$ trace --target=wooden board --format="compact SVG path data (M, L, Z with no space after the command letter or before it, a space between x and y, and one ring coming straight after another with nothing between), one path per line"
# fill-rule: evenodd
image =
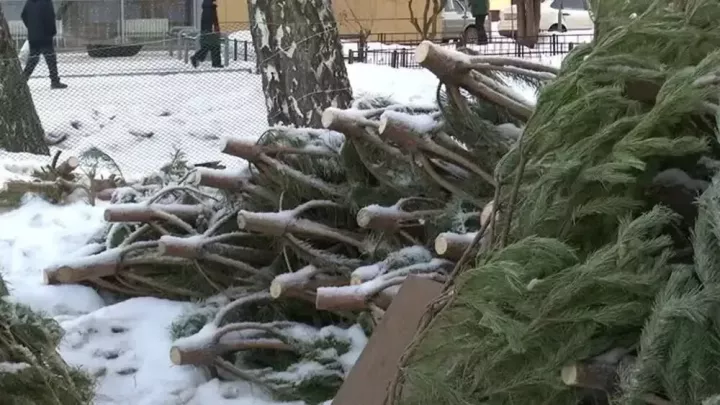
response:
M374 331L361 355L333 400L332 405L384 405L388 387L395 375L399 361L407 346L412 340L428 304L442 292L443 284L430 280L411 276L403 284L385 313L381 321Z

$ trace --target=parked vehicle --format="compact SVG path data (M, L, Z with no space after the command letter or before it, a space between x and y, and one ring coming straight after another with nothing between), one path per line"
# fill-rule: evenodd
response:
M569 30L592 30L594 27L590 14L586 6L586 0L543 0L541 4L540 31L548 31L565 32ZM517 29L517 5L512 5L501 10L498 26L499 34L506 37L515 37Z
M475 20L472 15L467 0L446 0L444 11L439 16L438 21L442 28L442 39L444 42L462 39L468 43L476 43L478 37L475 25ZM485 29L489 41L491 41L492 33L490 18L488 17L485 22Z

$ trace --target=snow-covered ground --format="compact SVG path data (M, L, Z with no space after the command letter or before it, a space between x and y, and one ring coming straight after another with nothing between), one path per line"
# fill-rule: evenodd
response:
M0 269L11 290L11 298L56 318L67 332L59 351L68 362L82 367L98 377L96 405L257 405L276 404L259 390L242 383L206 382L205 376L192 368L172 366L169 359L170 324L192 304L149 298L137 298L118 303L109 302L87 286L43 286L42 269L75 254L103 225L103 206L92 207L81 204L59 207L37 200L29 200L19 209L0 215ZM176 147L185 152L192 163L218 159L220 138L230 136L256 140L266 127L265 107L259 77L250 73L213 71L188 74L111 77L70 77L65 80L70 87L64 91L49 90L46 78L32 78L30 84L36 107L50 137L67 137L58 147L70 155L78 155L92 146L110 154L128 178L143 175L167 163ZM356 97L371 96L389 97L401 103L425 104L434 103L437 79L429 72L359 64L348 65L351 81ZM24 155L0 154L0 180L22 176L40 160ZM365 342L355 333L356 346L353 351L356 357ZM229 167L239 167L244 163L236 159L222 158ZM535 96L526 89L518 88L529 100ZM97 70L103 72L102 62L95 61ZM559 57L545 61L557 66Z

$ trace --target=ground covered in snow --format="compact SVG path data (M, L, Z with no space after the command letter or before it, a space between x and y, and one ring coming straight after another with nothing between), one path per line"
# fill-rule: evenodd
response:
M42 270L69 256L83 254L82 248L103 226L103 206L76 205L59 207L37 200L28 200L19 209L0 215L0 269L11 290L11 299L24 303L57 319L67 332L60 348L61 354L69 363L80 366L99 378L96 405L262 405L274 403L260 390L241 383L206 382L206 377L192 368L172 366L168 357L171 341L169 329L172 322L194 304L147 298L138 298L116 303L109 297L102 297L93 289L81 286L43 286ZM49 90L47 79L33 78L30 83L36 107L50 139L65 139L53 148L66 151L66 155L79 155L94 147L110 155L129 178L145 175L167 163L177 148L186 153L190 163L218 160L220 140L229 136L256 140L266 128L265 108L259 77L246 72L214 72L104 77L70 77L65 80L70 87L63 91ZM437 78L422 70L402 70L379 66L353 64L348 66L351 81L356 97L388 97L399 103L428 104L435 102ZM24 176L42 159L22 154L0 154L0 181ZM353 332L356 346L352 352L356 358L364 343L358 330ZM222 158L226 165L239 168L244 163L237 159ZM535 96L527 88L517 87L529 99Z

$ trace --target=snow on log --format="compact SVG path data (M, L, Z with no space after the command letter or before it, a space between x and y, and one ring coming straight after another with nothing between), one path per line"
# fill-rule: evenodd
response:
M44 282L49 285L68 284L73 284L90 279L111 276L117 272L121 259L121 249L115 248L95 255L76 258L66 261L64 264L49 268L44 271Z
M298 296L303 297L307 296L307 292L314 292L318 287L338 286L347 285L347 279L340 277L334 277L322 274L321 270L312 265L309 265L295 272L281 274L275 277L270 286L270 295L275 299L285 296Z
M443 274L453 269L455 264L448 260L438 258L434 258L427 263L417 263L402 267L388 272L382 275L381 278L386 280L389 279L395 279L399 277L404 277L412 274L416 275L421 274L430 274L432 273Z
M398 113L390 114L386 112L381 116L378 130L381 137L397 145L402 149L408 151L416 151L419 147L419 142L418 137L421 132L414 130L408 123L398 119Z
M139 203L114 204L105 210L104 217L107 222L149 222L155 220L162 219L158 213L164 213L176 216L182 219L188 219L193 220L203 213L205 209L204 205L170 204L152 204L148 205Z
M446 257L456 260L460 259L462 256L464 251L471 245L477 233L469 233L461 234L450 232L443 232L437 236L434 243L434 247L437 254Z
M333 240L351 245L361 249L366 248L363 241L354 238L333 228L305 219L299 219L294 216L298 213L297 209L278 212L252 212L241 210L237 216L237 221L239 229L276 237L282 236L288 233L297 233L329 240Z
M279 212L253 212L240 210L237 216L237 220L239 229L277 237L282 236L289 231L291 224L295 219L293 211L288 210Z
M330 310L341 311L346 310L353 311L366 309L369 302L377 298L377 305L385 310L393 298L381 293L391 287L399 285L403 283L406 277L402 277L385 278L380 277L358 285L343 286L335 287L321 287L317 289L315 305L317 310ZM440 279L442 276L436 273L420 273L416 276L436 279Z
M291 346L277 339L248 339L215 344L207 347L191 348L184 348L177 346L170 347L170 359L174 365L187 365L202 366L212 364L216 357L226 354L243 350L266 349L289 351L294 350Z
M282 296L285 291L292 289L303 290L314 276L320 273L321 270L312 265L308 265L295 272L282 274L275 277L270 286L270 294L273 299L276 299Z
M158 253L162 255L192 259L199 258L201 255L204 237L201 235L195 235L185 238L168 235L162 235L158 242Z
M378 276L384 272L386 268L386 264L383 262L379 262L373 264L356 268L351 274L351 285L359 285L374 278Z
M415 58L419 65L430 71L442 80L446 77L453 75L463 70L467 70L471 60L469 56L459 52L446 49L429 41L425 40L418 45L415 51Z

